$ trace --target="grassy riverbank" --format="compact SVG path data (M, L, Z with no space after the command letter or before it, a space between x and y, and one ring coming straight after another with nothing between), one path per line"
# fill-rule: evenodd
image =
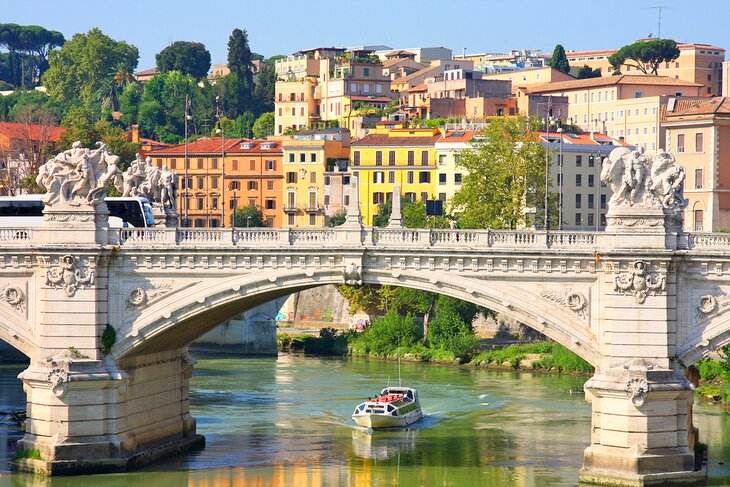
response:
M591 365L566 348L554 342L538 342L497 347L489 345L476 337L466 340L462 337L448 343L455 348L461 345L460 349L435 348L427 346L421 340L396 347L397 339L388 344L390 338L378 332L379 338L368 337L351 331L339 331L329 328L321 329L319 336L304 334L291 334L283 333L278 335L279 349L283 351L298 351L314 355L348 355L389 360L396 360L400 354L401 360L417 362L474 366L481 367L540 370L564 373L590 373L594 370Z

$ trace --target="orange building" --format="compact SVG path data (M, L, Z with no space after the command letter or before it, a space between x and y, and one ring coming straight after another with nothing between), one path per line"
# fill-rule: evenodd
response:
M281 227L281 199L283 178L281 142L235 138L223 141L219 138L204 138L187 144L188 162L186 168L185 159L185 144L153 151L147 153L158 167L166 167L178 173L178 198L177 207L182 225L196 227L212 227L231 226L231 219L234 209L252 205L260 207L267 226Z
M685 168L686 176L684 187L684 196L689 201L684 213L684 230L712 232L730 229L730 149L730 99L721 96L711 98L671 98L662 113L662 125L666 132L666 149L674 155L677 163Z

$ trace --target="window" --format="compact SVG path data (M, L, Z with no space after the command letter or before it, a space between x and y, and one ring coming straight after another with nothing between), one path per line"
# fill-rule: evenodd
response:
M605 194L601 194L603 195L600 195L600 208L603 209L601 210L606 209L606 198L607 198Z
M256 190L257 188L257 182L255 181L249 181L247 185L249 191Z
M198 158L197 161L197 169L204 169L204 161L202 158Z
M310 183L316 183L317 181L317 173L312 171L310 171Z
M575 213L575 225L577 226L581 226L582 224L582 217L581 213Z
M582 155L576 155L576 167L581 167L582 165Z
M305 163L306 161L306 153L303 152L299 154L299 162L301 163Z
M396 163L396 153L394 150L390 150L388 156L389 160L388 163L389 165L394 166Z
M374 192L373 195L373 200L372 200L374 205L384 203L384 193L382 192Z
M462 174L460 173L455 173L454 176L454 180L456 185L461 185L462 183Z
M414 171L408 171L407 174L407 183L409 184L413 184L414 182Z
M594 195L592 194L588 194L588 200L587 202L589 210L594 208Z
M292 171L288 172L287 173L287 183L296 183L296 179L297 175L296 172Z
M384 183L384 172L382 171L375 171L373 174L373 183L377 184L381 184Z
M587 225L590 226L594 226L594 214L592 213L588 213L587 216Z
M268 182L267 180L267 190L272 191L270 190L274 190L274 181L269 180Z
M204 184L205 178L203 177L198 177L197 180L197 189L202 189L204 188Z
M199 219L199 218L194 220L194 227L203 227L205 226L205 222L204 219Z
M395 182L395 171L388 171L388 183L390 184L394 184Z
M295 161L295 155L292 151L292 153L289 153L289 163L294 163Z
M413 166L415 163L415 152L411 150L409 150L407 154L407 163L409 166Z
M256 161L254 160L250 160L249 166L249 170L251 171L255 171L256 169Z
M383 154L381 150L377 150L376 152L375 150L375 165L378 166L382 166L382 156Z
M211 189L218 189L218 184L219 178L217 177L212 177L210 178L211 184Z
M694 210L694 231L703 231L703 210Z
M594 187L594 176L593 174L589 174L588 177L588 186L590 187Z
M360 164L360 151L353 151L353 165L355 166L359 166Z
M229 186L231 190L240 190L240 182L238 181L231 181Z
M415 202L416 196L414 192L406 192L404 195L404 200L410 202Z
M202 197L198 197L197 200L197 209L199 210L203 210L204 208L204 198Z
M370 68L367 67L363 68L363 73L364 77L368 77L369 75L369 69Z
M576 193L578 194L575 194L575 207L576 209L580 209L582 205L582 196L580 193Z
M694 172L695 176L695 182L694 189L703 189L703 169L701 168L696 168Z
M294 226L295 222L295 215L292 213L291 213L287 215L287 224L290 226Z
M696 134L695 135L695 152L701 153L704 149L703 148L703 133L698 133Z
M309 216L309 225L312 226L316 226L317 222L316 221L317 216L316 213L310 213Z
M310 162L312 163L316 163L317 161L317 153L313 152L314 153L310 153Z
M678 134L677 137L677 152L684 152L685 150L685 134Z
M176 159L172 158L174 159L170 159L170 169L176 169Z
M265 209L269 210L273 210L276 209L276 204L275 206L276 200L274 199L266 199L265 202Z
M636 90L638 91L634 91L634 98L642 98L643 96L643 91L641 90ZM638 110L636 111L638 112ZM636 114L638 115L638 113Z
M189 159L185 159L185 169L190 169L190 161Z
M211 200L211 209L213 210L217 210L218 208L218 198L216 197L212 197Z
M430 183L430 175L431 173L427 171L420 171L419 174L419 183Z
M421 192L420 197L421 201L424 202L428 200L428 193L424 191L425 192Z
M447 182L447 175L444 173L439 173L438 177L438 181L440 185L445 185Z
M267 171L272 171L276 170L276 161L274 160L267 160L266 163Z
M423 150L421 154L421 164L425 166L428 165L429 161L429 151L427 150Z
M575 183L576 187L581 187L582 185L582 175L580 174L576 174L575 179Z

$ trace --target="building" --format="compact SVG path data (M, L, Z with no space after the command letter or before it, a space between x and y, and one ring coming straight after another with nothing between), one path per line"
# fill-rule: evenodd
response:
M370 134L351 144L350 168L353 176L358 177L360 205L364 225L372 225L373 219L378 210L378 205L390 199L395 185L399 186L404 199L410 201L422 201L436 197L436 174L438 167L435 148L435 143L441 136L440 130L431 128L419 129L410 128L396 129L384 129L376 128Z
M660 64L656 74L663 76L698 84L702 86L699 95L720 95L722 86L722 64L725 59L725 49L705 44L691 43L678 44L677 45L680 51L679 57L674 61ZM566 55L571 66L575 68L579 68L586 65L593 69L598 69L604 77L613 75L613 68L607 59L619 49L611 49L609 50L579 51L568 51ZM629 66L623 66L621 70L622 74L641 74L641 72Z
M512 93L515 94L519 88L525 88L540 84L574 80L574 77L551 67L547 66L488 74L484 74L482 78L488 80L503 80L511 82Z
M0 122L0 196L13 195L27 190L22 189L22 182L29 177L34 179L40 166L46 162L45 157L52 154L65 129L57 126L51 125L24 123Z
M584 131L610 134L631 144L647 144L647 148L651 149L653 143L658 146L659 127L658 120L662 96L697 96L701 94L702 86L696 83L662 76L644 75L621 75L550 83L534 86L518 92L518 99L520 94L568 97L568 114L561 113L561 118ZM642 117L640 122L634 123L635 117Z
M507 53L481 53L456 55L452 58L455 60L468 60L474 63L474 69L488 73L508 72L509 71L545 67L549 65L551 59L551 55L542 53L538 50L522 49L524 50L512 50Z
M313 77L295 78L286 81L277 81L275 85L275 135L281 135L290 130L302 130L315 124L320 120L318 103L315 97L315 89L317 85L317 78Z
M465 170L457 165L458 154L463 151L472 148L471 142L474 137L478 136L479 132L472 130L447 130L435 143L435 149L437 160L437 165L436 198L446 202L451 200L456 192L461 188L462 180Z
M177 208L183 226L202 227L231 227L233 209L253 205L260 207L266 226L281 227L281 199L283 178L282 165L282 150L280 141L267 141L236 138L223 140L219 138L203 138L187 144L187 168L185 161L185 144L148 152L155 165L168 168L178 174Z
M156 67L144 70L135 73L135 78L139 83L143 84L150 80L154 77L160 74L160 70Z
M284 184L282 190L283 211L285 215L283 227L321 227L325 225L325 218L330 204L339 209L343 203L343 189L325 191L325 186L332 184L332 173L346 174L347 164L342 165L341 161L349 158L350 142L350 132L344 129L330 128L330 129L302 131L292 136L291 140L282 140ZM333 182L342 186L342 178ZM338 199L332 201L333 196Z
M558 194L558 211L562 218L562 230L604 230L606 225L605 215L607 210L607 203L611 196L611 188L601 182L602 159L609 155L612 150L619 147L631 147L624 142L601 134L580 132L539 132L539 137L544 146L549 148L552 161L550 169L550 178L552 182L551 194Z
M406 52L413 55L413 60L419 63L425 64L429 64L435 61L447 61L452 59L452 50L444 47L422 47L418 48L406 48L395 50L390 48L384 49L373 49L375 55L384 60L394 55L394 53L401 53Z
M730 99L725 97L713 97L711 98L672 98L666 105L662 117L662 124L666 131L665 149L675 156L676 164L685 167L684 197L689 201L684 213L684 229L694 231L713 232L730 229L730 149Z

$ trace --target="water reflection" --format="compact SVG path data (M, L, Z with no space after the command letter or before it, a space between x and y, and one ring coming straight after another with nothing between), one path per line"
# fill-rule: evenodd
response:
M580 389L587 378L461 368L403 364L404 382L418 388L426 418L409 429L368 433L355 427L350 417L354 406L395 379L398 370L391 364L377 361L309 358L285 355L277 359L200 359L191 382L191 406L200 432L208 438L205 450L172 458L136 472L125 474L49 479L17 474L0 473L0 486L96 487L149 485L166 487L183 486L371 486L375 485L502 486L575 485L590 432L590 408L581 395L568 392ZM720 486L730 480L730 472L723 462L729 457L730 419L719 408L696 406L696 421L704 441L710 444L710 482ZM0 404L24 407L25 398L17 374L21 369L0 369ZM10 428L0 426L0 442L13 436ZM0 472L7 471L8 451L0 457Z

